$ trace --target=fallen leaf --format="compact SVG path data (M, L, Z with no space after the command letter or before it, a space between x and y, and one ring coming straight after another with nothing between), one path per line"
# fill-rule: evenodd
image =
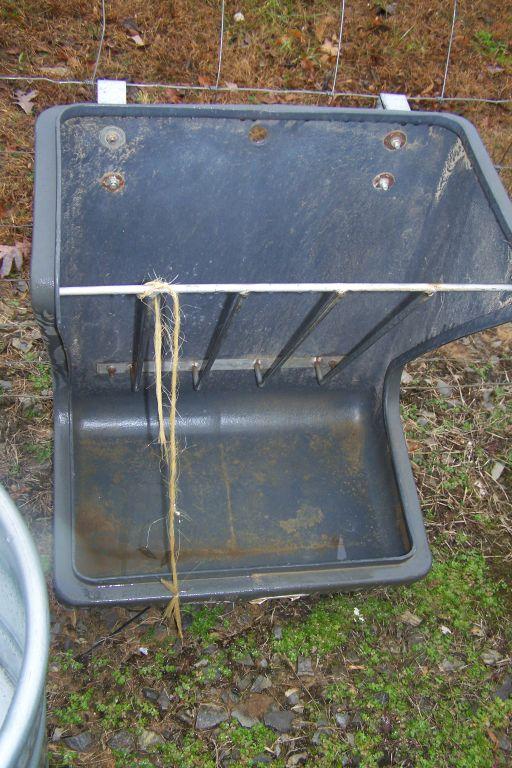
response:
M321 47L321 51L331 57L336 57L338 53L338 46L334 44L334 43L330 38L326 38L322 46Z
M181 103L181 99L180 94L175 90L177 89L166 89L165 92L166 97L166 101L169 103L178 104L176 103Z
M27 92L17 89L14 95L15 96L14 100L17 105L19 105L24 112L29 115L31 114L34 108L33 100L35 99L38 93L37 90L31 90Z
M496 462L495 462L491 470L491 476L493 480L497 482L505 469L505 465L498 461Z
M52 66L48 67L43 67L39 70L42 74L47 75L51 77L66 77L70 71L68 67L64 66Z
M17 242L13 245L0 245L0 277L5 277L9 275L13 266L13 264L18 271L22 270L23 258L26 253L24 243Z
M326 33L328 30L332 30L336 29L339 25L339 21L337 17L332 15L328 15L319 19L315 26L315 36L318 42L322 42L325 38Z
M226 81L225 83L226 87L230 90L236 90L238 89L238 85L237 84L232 82Z
M408 610L404 611L400 616L401 621L411 626L415 627L419 626L422 622L422 618L419 617Z
M121 23L127 34L130 39L134 42L136 46L140 47L144 47L146 44L141 36L141 32L133 18L125 18Z
M210 80L206 77L202 75L198 76L198 84L204 87L209 87L212 85L211 84Z

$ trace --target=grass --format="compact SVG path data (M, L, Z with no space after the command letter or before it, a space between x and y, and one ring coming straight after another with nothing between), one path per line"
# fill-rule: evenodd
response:
M494 60L499 64L504 66L508 66L512 65L512 55L510 54L509 45L505 42L500 40L496 40L490 31L486 29L477 30L475 37L480 48L485 54Z
M301 616L284 624L280 639L265 640L266 651L277 668L281 662L294 666L299 655L312 656L325 681L321 698L306 699L298 743L305 739L309 724L323 717L329 725L313 750L308 745L308 754L320 768L338 768L344 758L357 759L364 768L379 768L392 758L393 764L421 768L452 766L459 768L494 768L508 764L496 752L496 744L512 717L512 701L503 702L494 695L501 660L510 652L512 640L505 584L494 578L483 555L461 535L450 552L443 540L436 546L434 568L426 579L411 586L392 590L321 598L302 608ZM136 735L144 728L153 727L161 719L155 706L133 694L134 684L163 681L183 705L192 707L212 680L188 661L185 673L179 657L172 664L168 641L155 651L152 661L109 669L107 648L94 661L96 682L81 694L69 693L65 706L53 712L60 726L99 722L106 732L125 727ZM215 767L209 736L184 732L144 756L137 752L115 752L116 765ZM234 768L248 766L267 749L275 753L276 734L262 724L246 730L233 721L222 724L215 736L217 749L229 750ZM193 616L197 655L201 660L204 642L223 636L226 621L219 608L203 608ZM244 655L261 656L262 636L250 631L229 644L233 660L227 665L224 650L215 651L212 666L225 666L228 680ZM91 674L67 654L57 660L62 671L71 670L86 686ZM98 703L93 692L104 677L110 677L109 690ZM350 724L345 732L337 728L335 714L347 712ZM51 766L60 766L67 751L53 749ZM488 664L487 652L496 651L496 663ZM284 768L285 761L276 757L272 765Z

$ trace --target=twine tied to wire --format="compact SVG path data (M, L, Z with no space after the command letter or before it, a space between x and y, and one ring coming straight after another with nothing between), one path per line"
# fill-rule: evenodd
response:
M140 300L151 299L155 322L154 327L155 382L159 427L159 434L158 438L162 453L168 467L168 506L167 523L169 542L169 562L171 579L161 579L162 584L171 592L172 597L164 612L164 618L175 621L179 637L183 639L179 594L175 537L175 527L178 465L176 431L176 409L178 393L178 375L180 332L180 303L178 294L169 283L157 279L144 284L144 291L139 294ZM166 438L163 404L162 361L163 336L168 336L171 340L171 350L172 356L169 413L169 436ZM161 297L165 294L172 298L173 308L172 331L170 324L162 314Z

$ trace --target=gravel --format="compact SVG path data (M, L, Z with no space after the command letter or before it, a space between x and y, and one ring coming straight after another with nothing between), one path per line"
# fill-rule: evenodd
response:
M199 730L208 730L216 727L228 719L229 715L225 707L214 704L201 704L198 709L195 726Z

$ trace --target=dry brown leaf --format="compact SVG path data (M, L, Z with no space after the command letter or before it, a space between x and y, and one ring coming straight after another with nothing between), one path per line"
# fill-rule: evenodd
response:
M28 243L22 242L17 242L13 245L0 245L0 277L5 277L9 275L14 265L17 270L21 271L24 256L27 254Z
M44 67L40 68L40 72L45 75L52 77L60 78L66 77L70 71L68 67L64 66L51 66L49 67Z
M31 90L27 92L22 91L21 89L16 89L14 96L14 100L17 105L19 105L24 112L29 115L31 114L35 106L33 101L36 97L38 93L37 90Z
M339 26L339 19L332 15L328 15L318 20L315 26L315 36L318 42L322 42L325 38L327 31L331 31L335 29Z
M134 43L138 47L144 47L146 44L141 35L141 32L137 25L136 21L132 18L125 18L121 23L126 32L128 36Z
M331 57L336 57L338 53L338 46L329 38L325 38L323 45L321 47L321 51Z

